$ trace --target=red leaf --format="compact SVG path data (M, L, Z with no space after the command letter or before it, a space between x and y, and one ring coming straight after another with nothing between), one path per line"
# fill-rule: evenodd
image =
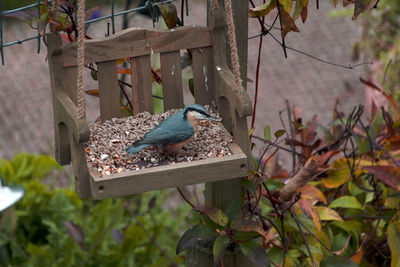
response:
M295 23L291 16L290 15L281 4L279 4L279 8L282 26L282 30L281 32L282 38L285 38L288 32L294 31L295 32L299 32L299 30L295 24Z
M232 229L244 232L255 232L259 233L263 237L267 238L261 222L259 218L255 216L247 216L249 217L242 218L238 218L232 221L231 227Z
M303 23L305 23L307 18L308 10L306 5L305 8L304 6L301 12L301 18Z
M85 93L89 95L99 97L99 89L93 89L89 90L86 90Z
M398 191L400 191L400 168L399 168L395 166L370 166L366 167L362 167L366 170L371 174L372 174L384 183L389 186Z
M369 87L381 93L388 101L391 105L392 105L397 115L399 111L397 105L396 101L392 96L388 94L382 89L377 86L370 81L364 80L364 79L360 77L360 81Z
M63 223L72 239L78 243L80 245L82 245L84 242L85 236L82 228L71 221L66 221Z

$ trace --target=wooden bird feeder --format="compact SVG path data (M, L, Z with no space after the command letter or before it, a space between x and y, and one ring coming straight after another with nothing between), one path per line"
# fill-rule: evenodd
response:
M184 107L183 97L180 50L192 49L192 65L194 76L194 88L195 102L202 105L215 103L225 128L233 137L234 143L230 145L231 155L170 165L130 171L103 176L96 171L88 170L84 144L89 140L90 134L87 120L78 118L77 98L78 94L76 82L77 72L77 44L75 43L63 47L61 37L57 34L47 35L49 65L53 98L56 160L63 165L72 163L76 189L80 197L100 199L110 197L115 197L180 186L237 178L246 176L251 162L246 117L252 114L252 103L246 91L236 92L234 75L227 66L224 14L217 9L212 27L195 26L195 25L166 30L131 28L102 39L85 40L84 63L96 63L98 68L98 80L100 96L100 113L102 121L121 116L120 109L120 90L118 86L117 66L116 61L122 58L129 58L131 62L133 104L135 114L144 111L153 112L152 79L150 61L151 54L160 52L163 94L165 110Z

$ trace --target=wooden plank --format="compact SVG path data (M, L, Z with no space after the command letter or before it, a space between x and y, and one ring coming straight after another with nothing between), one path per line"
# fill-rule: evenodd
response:
M183 94L182 79L182 75L180 57L180 51L174 51L172 52L160 53L162 86L163 90L164 106L165 111L175 108L184 108Z
M217 158L213 158L195 161L156 167L127 172L100 177L98 172L90 172L91 180L92 194L96 199L100 199L110 197L118 197L126 195L142 193L144 192L200 183L241 177L247 174L247 157L242 153Z
M116 118L121 116L120 105L120 89L118 85L118 78L116 62L115 60L109 61L101 62L97 64L98 68L98 81L99 85L100 107L100 115L102 121L108 120L112 118Z
M210 28L201 26L191 25L171 30L167 30L131 28L105 38L93 40L85 40L85 63L89 63L107 61L120 58L134 57L172 51L180 50L190 48L204 47L211 46L213 41ZM76 55L77 45L74 43L64 49L62 57L63 66L72 66L77 64Z
M194 79L194 86L195 102L202 105L211 104L213 100L216 105L216 96L214 78L214 74L215 70L213 60L213 52L211 47L205 47L203 48L192 49L192 64Z
M62 80L64 81L64 90L76 106L77 104L77 94L78 96L77 89L77 68L76 66L73 66L69 67L63 68L63 76Z
M57 101L55 100L56 92L64 90L63 77L63 71L61 65L61 53L62 41L60 36L56 34L50 34L45 38L47 38L48 60L53 102L54 125L55 149L55 157L57 161L60 165L66 165L70 164L71 160L71 156L68 135L68 130L65 124L60 121L58 106L56 105Z
M134 108L134 115L144 111L153 112L152 91L152 84L151 67L150 56L142 56L131 59L131 71L133 104Z

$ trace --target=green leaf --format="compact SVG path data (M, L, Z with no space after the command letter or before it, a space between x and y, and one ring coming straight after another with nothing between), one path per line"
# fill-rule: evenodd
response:
M248 16L252 18L261 17L266 15L270 13L277 5L277 4L276 0L272 0L262 5L258 6L254 8L249 9L248 14Z
M270 127L269 125L265 125L264 132L264 138L266 141L270 141L271 140L271 136Z
M205 240L211 237L215 236L214 230L211 228L206 226L200 225L196 225L185 232L179 240L178 243L176 250L176 254L182 253L181 252L185 249L191 247L197 243L198 241Z
M355 197L351 196L342 196L332 201L329 206L331 208L350 208L359 209L363 209L362 205L361 205Z
M279 0L279 3L284 7L286 12L289 13L290 13L290 12L292 8L292 2L294 1L290 0Z
M339 214L334 210L327 207L321 206L314 206L313 209L317 212L320 219L320 220L324 221L335 220L339 221L343 221L343 220Z
M277 130L274 134L275 137L278 138L284 135L282 134L285 134L285 130L281 129L279 130Z
M295 6L292 17L294 21L297 20L297 19L303 11L304 9L307 10L308 2L308 0L297 0L295 4ZM303 22L305 22L305 19L303 19Z
M223 236L218 237L215 241L213 248L214 265L217 266L219 263L231 241L227 235L223 235Z
M351 176L350 171L347 164L345 159L339 159L335 161L331 167L331 169L328 173L328 177L323 179L322 180L322 184L327 188L336 188L344 184L350 180Z
M229 203L229 204L225 212L229 219L231 221L241 216L242 214L242 197L238 197Z
M359 266L348 258L344 256L328 256L324 258L323 258L320 263L320 267L344 267L342 266L351 267L357 267Z
M228 225L229 220L228 216L221 210L217 208L210 206L200 206L202 207L198 207L194 210L200 211L203 214L207 215L212 221L219 225L224 227Z
M248 257L258 266L263 267L263 266L268 267L270 266L270 262L267 254L265 250L262 246L261 244L256 244L253 240L249 240L239 244L242 251L244 255Z
M389 224L387 232L387 236L389 247L391 251L391 257L392 259L391 266L400 266L400 212L399 212L394 216Z
M278 180L274 179L268 179L265 183L267 187L270 192L275 191L280 188L284 186L284 183Z
M361 233L362 229L362 225L360 222L356 221L333 221L329 224L343 230L352 236L356 241L357 244Z

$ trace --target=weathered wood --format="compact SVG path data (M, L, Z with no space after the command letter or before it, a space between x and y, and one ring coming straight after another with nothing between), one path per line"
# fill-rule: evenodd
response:
M221 10L213 10L210 0L208 0L207 24L213 28L214 45L213 46L213 57L216 70L215 73L215 87L217 91L218 98L217 100L219 112L227 129L232 132L235 139L244 150L248 157L247 165L251 166L251 153L249 147L248 133L246 116L251 113L251 103L250 99L246 93L242 95L234 93L232 89L236 88L233 75L228 69L226 47L229 47L229 42L225 42L225 28L224 15ZM232 179L208 183L207 182L205 191L206 205L210 205L225 210L231 201L241 194L243 190L241 183L241 179ZM232 2L239 54L239 60L241 67L241 77L245 87L247 78L247 9L248 1L234 0ZM204 249L197 247L187 250L186 267L209 267L214 266L211 248L209 252L204 252ZM257 266L238 251L232 254L224 255L224 266L235 267L240 267L245 266L250 267ZM223 7L223 0L219 0L220 6ZM226 73L226 75L220 75L221 71ZM242 176L241 177L247 176L247 173ZM228 78L227 82L224 78Z
M175 108L184 108L183 94L182 79L182 75L180 57L180 51L174 51L172 52L160 53L162 86L163 90L164 108L165 111Z
M214 75L215 69L213 59L213 52L211 47L206 48L198 48L192 50L192 64L194 80L194 88L195 102L202 105L210 104L214 101L216 105L216 96L214 79Z
M78 96L77 87L77 67L75 66L69 66L71 67L67 67L63 68L63 78L64 84L63 89L67 94L74 104L77 105L77 94Z
M59 121L58 108L56 105L55 96L57 91L64 90L63 79L63 71L61 65L61 52L62 42L61 37L57 34L51 34L47 36L48 53L48 57L50 77L52 91L54 120L55 152L55 157L58 163L62 165L70 164L71 160L71 156L68 135L68 130L65 124Z
M161 166L115 174L101 177L97 171L90 172L91 178L92 196L97 199L112 197L118 197L126 195L135 194L156 190L206 182L212 180L212 181L228 179L243 176L247 174L247 157L234 142L230 147L233 147L231 151L237 153L218 158L213 158L176 164Z
M131 59L131 68L132 90L134 111L134 115L144 111L153 112L152 89L152 84L151 67L150 56L142 56Z
M118 78L116 62L115 60L108 61L97 63L98 69L98 81L99 85L100 107L100 115L102 121L108 120L112 118L116 118L121 116L120 105L120 89L118 85Z
M88 169L86 159L85 146L85 142L76 142L73 135L70 135L71 152L72 160L72 164L74 176L75 189L77 193L80 198L91 198L91 186L90 188Z
M101 62L119 58L135 57L157 53L181 50L183 49L192 48L212 46L212 37L210 29L206 27L191 25L193 26L183 27L171 30L162 30L154 29L148 30L137 28L130 28L108 37L94 40L85 40L85 63ZM64 49L62 57L63 66L72 66L77 64L76 57L77 44L73 43Z

